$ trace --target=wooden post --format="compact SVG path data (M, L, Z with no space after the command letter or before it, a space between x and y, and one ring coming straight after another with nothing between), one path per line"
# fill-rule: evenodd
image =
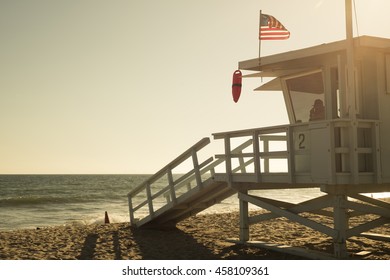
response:
M347 197L344 195L340 195L336 194L338 195L334 195L334 228L337 233L336 237L333 239L334 245L334 253L337 258L342 259L347 258L348 254L346 244L346 233L348 229L348 218L346 205Z
M194 169L196 178L197 186L201 188L202 186L202 181L200 172L198 159L197 154L197 152L194 148L192 151L192 157Z
M167 171L169 185L170 189L170 194L171 200L175 205L176 203L176 196L174 182L173 177L172 170L173 169L169 168L168 173Z
M270 162L268 157L265 157L264 160L264 173L268 173L270 172L270 168L268 167L270 167L269 162ZM264 153L268 153L269 151L269 139L267 138L266 137L263 141L263 149Z
M351 181L354 185L359 183L359 166L358 159L359 161L358 152L358 141L357 137L358 131L358 127L357 121L352 121L351 123L349 139L350 162Z
M249 219L248 202L244 200L241 198L239 198L240 221L240 240L241 242L245 242L249 240ZM246 194L249 192L245 191L240 192Z
M154 215L153 203L151 191L151 186L149 182L148 181L146 188L146 193L148 201L149 213L149 214L152 218Z
M381 184L382 182L381 162L380 157L380 140L379 127L379 123L376 122L372 124L372 150L374 171L376 178L376 183Z
M134 214L133 209L131 196L129 194L128 199L129 211L130 221L130 225L134 225Z
M287 128L286 131L287 148L288 158L287 157L288 162L288 166L289 182L291 183L295 183L295 163L294 138L293 140L294 134L292 130L292 129Z
M355 85L354 52L353 30L352 21L352 0L345 0L346 25L346 39L347 47L346 45L347 55L347 86L348 106L349 118L355 121L356 117L356 92Z
M328 151L330 157L329 182L327 183L331 184L335 184L336 182L336 162L335 143L335 130L334 123L330 122L328 125L328 134L330 138L329 141L330 145L330 149Z
M225 156L226 172L228 184L231 185L232 183L232 163L231 150L231 146L230 139L229 135L226 135L224 139L225 151Z
M253 144L254 162L254 170L257 184L261 182L261 172L260 159L259 140L259 133L258 131L254 131L253 134Z

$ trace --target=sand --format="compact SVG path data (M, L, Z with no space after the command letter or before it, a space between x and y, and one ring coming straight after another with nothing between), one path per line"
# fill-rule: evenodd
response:
M198 215L178 223L176 228L166 229L138 229L130 227L128 223L105 224L99 225L72 225L0 232L0 259L23 260L61 260L77 260L88 259L92 260L139 259L155 259L159 260L176 259L188 260L199 259L305 259L293 255L227 242L227 238L239 238L238 213ZM333 249L332 240L328 237L305 227L282 218L278 218L261 224L252 225L250 231L251 239L256 240L319 250L331 253ZM373 240L362 237L353 237L346 242L352 259L390 259L390 242ZM378 233L390 235L390 227L388 225L374 230ZM366 252L361 256L357 253Z

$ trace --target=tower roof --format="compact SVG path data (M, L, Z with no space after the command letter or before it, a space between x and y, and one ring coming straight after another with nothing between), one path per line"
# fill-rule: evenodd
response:
M337 58L334 54L341 53L339 54L345 53L347 47L346 44L346 40L342 40L306 48L268 56L239 62L239 69L260 72L258 73L246 75L246 77L279 77L317 68L322 66L328 60L330 56ZM357 53L361 48L379 49L385 52L390 50L390 39L368 36L354 37L354 43Z

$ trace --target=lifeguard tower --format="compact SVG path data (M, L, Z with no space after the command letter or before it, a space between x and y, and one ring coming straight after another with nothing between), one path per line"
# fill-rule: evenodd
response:
M253 244L248 233L250 225L278 217L284 217L327 235L333 239L335 258L348 258L346 240L362 233L369 238L367 231L390 222L390 204L365 194L390 192L390 39L364 36L352 39L352 30L347 28L347 39L312 47L239 62L239 69L248 72L244 77L273 77L274 79L260 85L255 91L282 91L290 123L285 125L212 134L215 140L223 140L224 153L200 162L197 153L211 141L207 138L203 139L142 184L129 193L130 222L136 226L158 226L175 223L184 218L197 213L233 194L238 193L240 212L240 243ZM267 198L252 194L253 190L274 189L298 189L315 187L320 189L323 195L297 204ZM348 220L354 217L371 213L372 220L351 228ZM302 213L313 213L331 218L333 226L322 224L307 217ZM174 176L174 168L186 161L192 162L192 169L183 175ZM252 216L248 210L249 203L270 211L264 214ZM224 165L224 172L218 173L215 168L219 165ZM143 196L141 202L134 205L136 196ZM284 165L284 170L275 170L276 166ZM144 214L137 218L136 213L142 210Z

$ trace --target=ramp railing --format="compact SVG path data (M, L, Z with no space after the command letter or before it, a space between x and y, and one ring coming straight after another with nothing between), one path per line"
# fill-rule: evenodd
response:
M216 167L224 162L222 158L214 160L211 156L199 164L199 151L210 143L210 138L204 138L190 148L155 174L134 189L128 193L128 201L129 205L130 221L132 225L136 224L139 220L148 219L152 220L156 216L164 211L177 205L179 197L186 195L191 191L202 188L208 182L213 180ZM176 167L183 165L190 166L190 171L184 174L178 174L174 172ZM250 139L237 147L232 151L239 153L253 143ZM243 161L241 165L232 170L232 172L245 172L245 167L252 163Z
M175 204L178 197L192 188L193 181L196 182L194 186L202 186L205 177L209 178L213 175L204 176L208 172L213 172L212 168L203 169L213 161L213 156L200 163L198 159L198 152L210 143L210 138L204 138L198 142L178 157L137 187L128 193L128 197L130 217L131 224L134 224L141 216L149 216L153 218L157 211L163 207L170 204ZM180 175L174 174L174 169L184 163L192 165L191 170L185 174ZM137 218L135 213L139 214Z

